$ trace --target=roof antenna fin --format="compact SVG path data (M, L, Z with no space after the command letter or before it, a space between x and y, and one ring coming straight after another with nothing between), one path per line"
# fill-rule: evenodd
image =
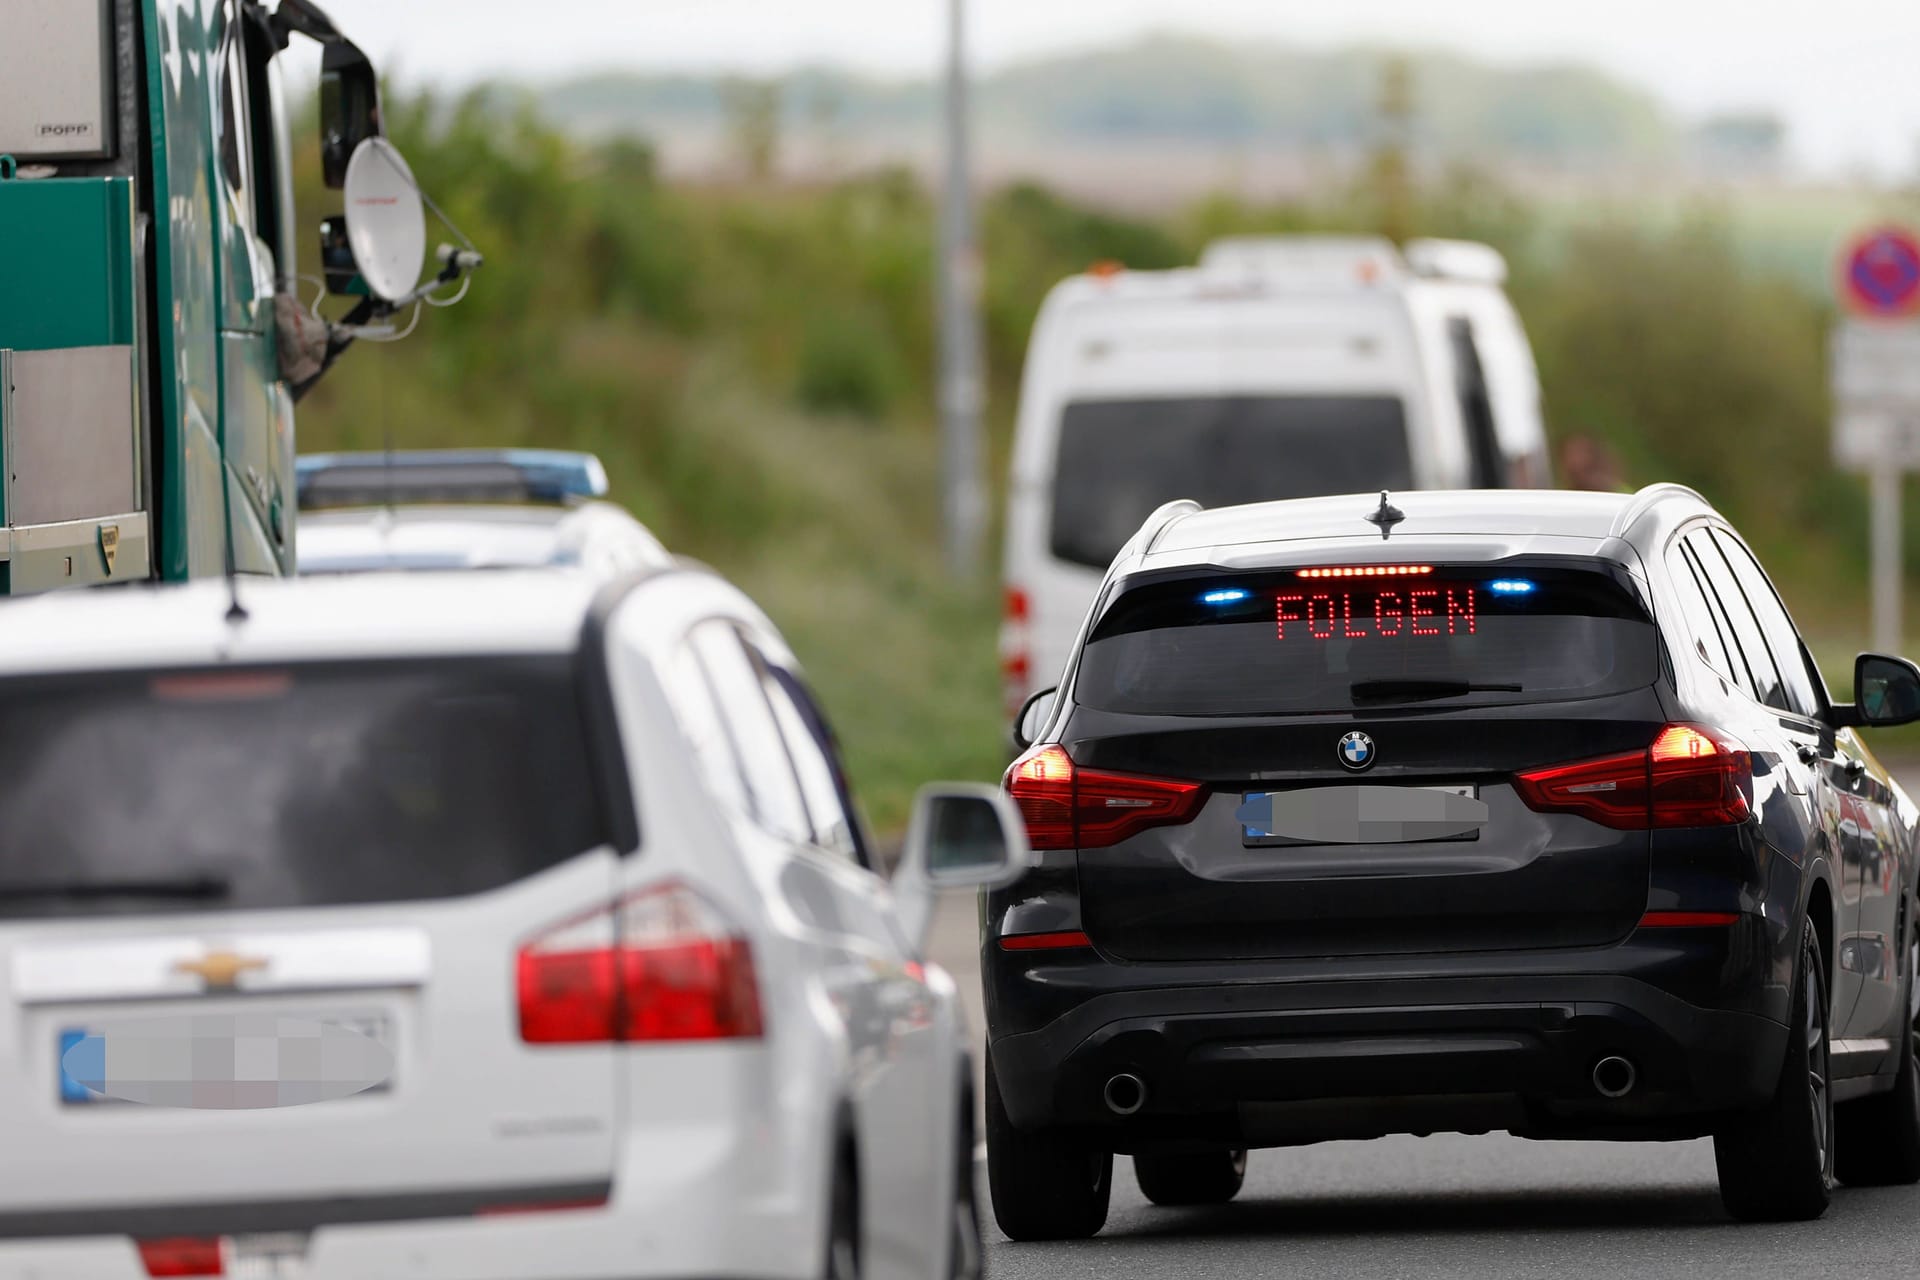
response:
M1405 520L1405 514L1390 503L1388 490L1382 490L1380 494L1380 506L1376 511L1364 517L1368 522L1376 524L1380 529L1383 541L1389 537L1393 526Z

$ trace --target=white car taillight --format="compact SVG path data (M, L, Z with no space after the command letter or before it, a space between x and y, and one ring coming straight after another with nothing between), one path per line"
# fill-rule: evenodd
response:
M522 1040L532 1043L648 1042L754 1038L763 1034L761 1007L749 943L718 910L688 886L671 881L567 921L527 943L517 955L518 1008Z

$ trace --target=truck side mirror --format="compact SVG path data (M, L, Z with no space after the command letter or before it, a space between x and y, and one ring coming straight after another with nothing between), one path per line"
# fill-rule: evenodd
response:
M364 140L384 135L377 76L371 61L355 46L344 40L325 44L319 88L320 108L321 156L325 186L338 191L345 186L349 161Z
M337 214L322 221L320 228L320 260L328 293L338 296L366 297L370 291L355 262L344 214Z

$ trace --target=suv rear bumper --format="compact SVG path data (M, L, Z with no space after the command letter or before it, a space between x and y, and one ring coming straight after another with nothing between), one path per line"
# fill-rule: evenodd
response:
M1091 1131L1118 1151L1184 1144L1266 1146L1404 1132L1505 1130L1536 1137L1686 1138L1710 1132L1716 1115L1756 1105L1772 1094L1786 1040L1786 1027L1761 1015L1701 1008L1638 979L1614 975L1574 974L1159 987L1097 994L1038 1030L995 1038L989 1047L996 1079L1011 1120L1021 1128L1063 1126ZM1122 1071L1146 1082L1145 1104L1132 1116L1115 1115L1102 1100L1106 1082ZM1607 1055L1625 1056L1635 1067L1634 1087L1618 1099L1603 1096L1595 1087L1592 1068Z

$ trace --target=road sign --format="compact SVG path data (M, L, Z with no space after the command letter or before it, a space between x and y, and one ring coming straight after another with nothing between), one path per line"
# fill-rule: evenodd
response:
M1868 473L1870 483L1873 640L1876 648L1887 653L1899 650L1902 618L1901 505L1904 472L1920 470L1920 236L1900 227L1884 227L1855 238L1840 259L1838 293L1843 309L1853 314L1835 327L1830 348L1834 407L1833 448L1839 466Z
M1843 405L1863 404L1920 406L1920 323L1890 323L1844 319L1833 331L1830 353L1832 390L1836 401Z
M1859 236L1849 243L1840 261L1839 299L1848 310L1862 316L1890 318L1920 314L1920 236L1902 227L1884 227Z
M1844 469L1871 472L1886 468L1896 472L1920 470L1920 407L1906 410L1841 407L1835 411L1833 445L1836 464Z

